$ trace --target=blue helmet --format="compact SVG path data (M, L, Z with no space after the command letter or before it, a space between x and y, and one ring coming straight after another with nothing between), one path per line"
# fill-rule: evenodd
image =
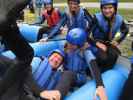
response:
M49 54L48 58L49 57L54 53L57 53L63 57L64 60L65 58L65 52L61 49L55 49Z
M82 47L87 40L87 34L83 29L79 28L75 28L71 30L70 30L67 35L66 38L67 41L72 44L75 45Z
M53 0L44 0L43 4L44 2L44 5L49 5L47 4L53 5Z
M69 3L69 1L78 2L76 3L80 4L80 0L68 0Z
M100 2L102 7L103 6L108 4L112 4L116 6L116 8L118 4L118 0L101 0Z

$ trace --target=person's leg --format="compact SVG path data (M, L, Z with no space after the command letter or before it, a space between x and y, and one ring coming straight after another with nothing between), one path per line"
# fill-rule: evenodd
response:
M64 71L61 77L61 78L55 88L55 90L59 90L61 94L61 98L62 98L67 95L67 94L71 88L72 88L75 83L76 79L76 74L74 72L70 71Z
M40 27L38 34L37 41L38 41L42 38L44 34L48 34L48 33L50 29L49 27L45 26L41 28Z
M129 75L128 79L125 84L123 88L123 91L122 92L119 100L133 100L133 94L132 96L133 86L133 68L131 72ZM132 66L133 66L133 65L132 64Z
M13 61L3 56L1 56L0 59L0 77L2 78L4 74L8 68L9 66L10 68L10 66L13 62Z

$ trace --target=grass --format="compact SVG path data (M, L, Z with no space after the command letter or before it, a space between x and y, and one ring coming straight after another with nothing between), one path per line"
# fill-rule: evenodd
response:
M131 9L118 9L119 14L122 15L124 19L129 20L133 19L133 10ZM93 14L99 12L100 10L101 9L95 8L91 8L89 9L88 7L89 12Z
M101 0L79 0L82 2L99 2ZM67 2L67 0L54 0L55 3L60 3ZM119 0L119 2L133 2L133 0Z

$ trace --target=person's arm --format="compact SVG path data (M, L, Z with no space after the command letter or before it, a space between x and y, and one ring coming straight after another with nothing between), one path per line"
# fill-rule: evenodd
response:
M100 71L97 64L95 56L94 56L90 50L86 50L84 53L86 61L88 65L91 72L93 78L95 79L96 83L96 96L99 96L100 98L100 100L107 100L107 98L104 86L101 76Z
M61 78L55 88L55 90L58 90L60 94L62 99L61 100L66 96L70 89L71 88L72 88L75 83L76 79L76 74L74 72L70 71L64 71L61 77Z
M15 0L17 1L11 0L9 1L5 0L1 0L0 3L1 4L3 4L2 8L0 8L0 12L2 17L0 17L0 34L7 44L8 48L16 55L17 59L15 64L8 69L3 77L3 78L0 82L0 96L5 93L7 89L13 85L16 81L19 81L24 82L25 78L27 75L28 69L29 71L29 66L32 60L33 56L33 50L26 41L20 34L19 30L16 23L16 20L19 15L19 14L25 7L29 2L31 0ZM13 5L8 6L10 2Z
M84 54L85 58L90 70L93 77L96 81L96 86L98 87L99 86L103 86L103 84L101 76L100 71L97 64L96 59L92 52L89 50L85 50Z
M20 35L19 30L16 24L13 24L9 27L5 27L7 28L4 32L3 30L4 34L2 36L6 43L8 47L16 56L16 64L13 65L15 66L9 67L7 71L3 77L2 81L0 83L0 95L1 95L11 86L17 81L20 80L20 81L25 80L26 75L27 77L27 72L29 71L31 60L32 62L33 54L33 50L22 36Z
M116 41L120 44L126 37L129 31L128 25L123 21L121 26L120 29L121 35L119 39L117 40Z
M27 78L26 83L25 83L29 90L37 97L41 96L40 95L40 94L43 90L37 83L34 78L31 71L30 71ZM44 75L44 77L45 77L45 76Z
M84 14L86 21L87 19L88 25L88 31L90 32L92 28L93 24L94 26L94 21L93 23L94 19L93 16L89 13L87 9L82 9L84 10Z
M97 41L93 39L93 38L90 33L94 30L95 30L96 27L98 27L97 24L97 20L95 15L91 15L88 11L87 9L84 9L85 18L88 22L89 23L88 28L87 32L88 30L88 38L87 39L88 43L96 46L96 43Z
M76 79L76 75L71 71L64 71L62 74L61 78L58 83L55 87L54 90L50 90L46 91L48 90L45 91L45 90L40 93L41 98L44 98L50 100L54 100L52 99L57 100L63 100L63 99L67 94L72 86L73 86Z
M50 32L48 36L48 39L52 38L54 36L59 33L61 26L64 26L66 22L67 19L66 14L63 14L61 19L58 24L54 27L53 28Z

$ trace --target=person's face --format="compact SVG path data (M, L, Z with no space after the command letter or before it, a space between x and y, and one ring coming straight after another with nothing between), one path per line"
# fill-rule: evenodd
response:
M108 18L110 18L114 15L115 11L115 7L112 5L104 5L102 8L103 15Z
M52 7L52 5L51 4L47 4L46 6L45 4L45 9L47 9L47 11L51 11Z
M57 53L53 53L49 58L49 62L53 69L57 69L63 61L63 57L59 54Z
M77 45L74 45L68 42L67 45L67 49L71 50L75 50L79 48L78 47Z
M73 12L76 13L79 9L79 4L78 3L73 1L69 1L68 3L69 9L73 14Z

